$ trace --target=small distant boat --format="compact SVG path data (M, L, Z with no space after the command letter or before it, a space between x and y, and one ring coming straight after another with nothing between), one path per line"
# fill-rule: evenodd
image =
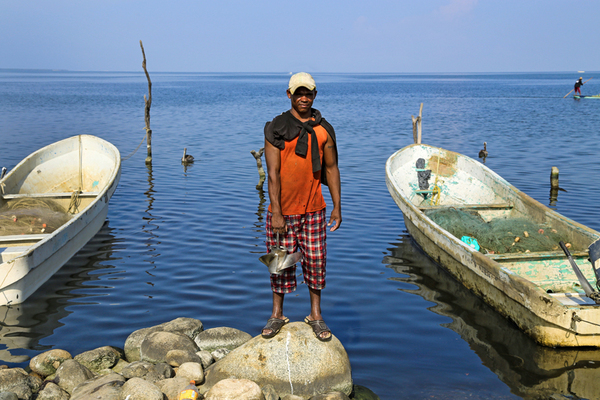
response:
M572 253L572 259L588 281L596 282L595 272L589 261L589 246L600 239L600 233L565 217L524 194L480 162L458 153L427 145L414 144L397 151L386 162L386 182L391 195L403 213L406 227L413 238L430 257L449 272L461 283L542 345L553 347L600 347L600 305L586 295L570 261L558 245L564 241ZM505 230L494 230L500 226Z
M598 95L574 95L573 97L576 99L586 98L589 99L600 99L600 94Z
M107 216L109 202L119 182L121 162L120 154L117 148L109 142L91 135L79 135L54 143L34 152L23 160L0 181L0 305L6 305L22 303L56 272L100 230Z

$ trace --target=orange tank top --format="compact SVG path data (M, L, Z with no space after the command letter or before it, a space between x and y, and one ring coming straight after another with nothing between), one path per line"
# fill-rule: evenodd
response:
M326 205L321 189L321 171L312 172L312 160L311 162L312 141L310 136L308 140L308 148L306 157L302 157L296 154L295 150L298 137L285 143L285 147L281 152L281 166L280 170L281 188L281 207L283 215L294 215L323 210ZM328 138L328 133L321 125L313 126L317 138L321 163L323 163L323 155L325 144ZM322 168L326 168L323 164Z

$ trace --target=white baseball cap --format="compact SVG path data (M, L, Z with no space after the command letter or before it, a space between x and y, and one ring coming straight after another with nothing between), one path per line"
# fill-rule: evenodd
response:
M316 85L314 80L312 76L305 72L300 72L295 74L290 78L289 85L289 89L292 94L300 87L305 87L310 90L316 89Z

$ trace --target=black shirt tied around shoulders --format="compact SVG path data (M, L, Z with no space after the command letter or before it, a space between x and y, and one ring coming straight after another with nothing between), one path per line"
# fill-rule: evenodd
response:
M295 153L302 157L306 157L308 148L308 137L310 133L312 150L311 159L313 172L321 171L321 183L327 185L326 174L321 165L317 138L313 128L314 126L321 125L326 130L333 140L336 160L337 164L338 157L335 133L333 127L321 115L318 109L311 108L312 119L306 122L302 122L295 117L290 110L283 113L265 124L264 133L266 140L278 149L283 150L285 147L285 142L290 141L299 136L296 146Z

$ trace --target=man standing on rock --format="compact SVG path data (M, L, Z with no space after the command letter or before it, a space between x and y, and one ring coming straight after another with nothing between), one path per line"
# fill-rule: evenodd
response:
M268 190L270 201L266 224L267 249L277 244L275 237L279 233L281 245L291 253L299 251L303 254L301 263L305 282L309 288L311 312L304 321L310 325L317 338L322 341L329 340L332 335L321 314L321 290L325 287L326 257L326 227L331 226L330 231L338 230L342 221L341 212L341 192L340 175L337 162L337 151L335 133L332 127L312 105L317 94L315 81L309 73L299 72L290 78L287 95L291 102L291 109L276 117L265 125L265 156L268 174ZM273 307L271 317L262 331L262 337L269 338L274 337L289 320L283 314L284 295L296 290L296 264L278 274L271 274L271 286L273 293ZM329 186L333 207L328 223L326 223L325 201L321 189L321 183Z

